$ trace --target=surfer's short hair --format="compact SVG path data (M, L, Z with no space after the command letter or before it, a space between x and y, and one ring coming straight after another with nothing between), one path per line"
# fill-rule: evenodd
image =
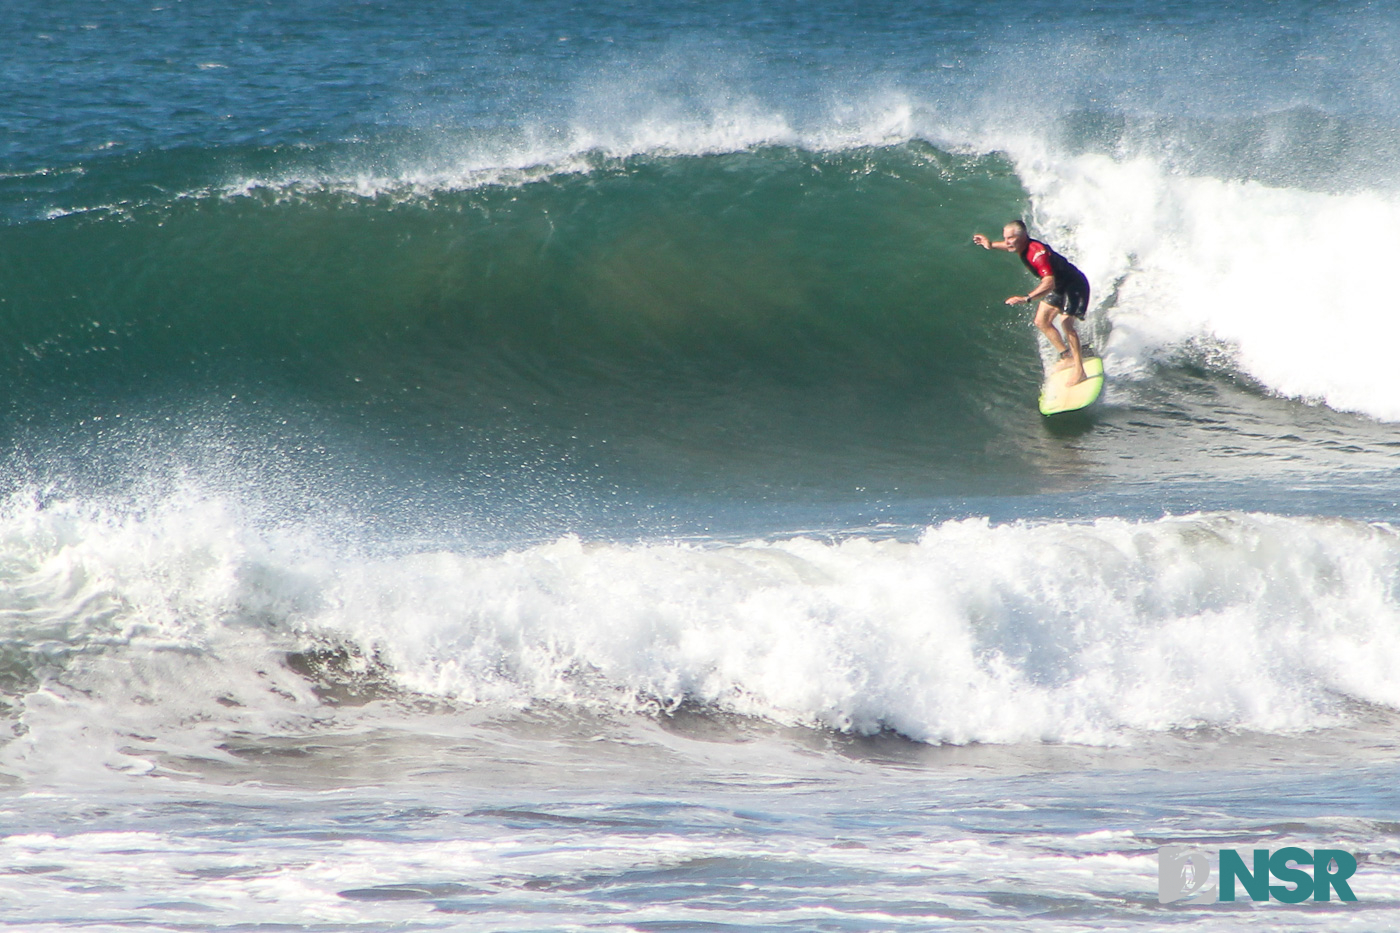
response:
M1024 221L1018 219L1007 222L1003 229L1015 229L1019 234L1028 235L1028 230Z

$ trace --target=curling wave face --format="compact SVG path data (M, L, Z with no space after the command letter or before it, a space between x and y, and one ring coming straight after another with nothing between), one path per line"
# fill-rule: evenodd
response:
M177 199L8 227L0 235L16 272L6 280L7 308L47 308L47 314L16 313L4 340L21 365L9 400L30 451L72 448L77 438L100 451L169 450L187 425L223 424L221 435L260 448L269 436L366 436L378 459L421 456L418 464L385 466L390 473L441 468L468 484L554 450L605 465L620 448L635 473L673 475L716 468L728 452L770 482L816 453L844 452L854 463L871 452L909 449L918 462L941 461L943 475L958 475L1017 419L1039 378L1025 321L999 301L1018 273L1006 264L985 275L986 256L969 245L967 234L989 202L1000 216L1017 210L1021 192L1003 159L959 156L915 143L897 147L824 153L778 148L704 156L599 157L588 173L556 173L530 184L365 195L304 184Z
M1263 422L1257 454L1270 458L1298 433L1299 413L1261 403L1275 392L1387 417L1400 396L1382 339L1318 344L1307 321L1329 306L1333 329L1382 336L1392 324L1361 297L1381 285L1363 257L1338 255L1342 229L1362 212L1384 215L1388 194L1307 192L1170 172L1161 161L1012 150L1001 155L958 154L919 141L832 151L776 146L714 155L580 153L586 166L542 167L527 184L465 176L357 188L314 179L249 183L0 228L6 258L4 344L17 364L7 402L30 477L81 474L73 459L168 459L191 424L246 448L334 446L349 437L389 474L493 489L494 478L533 459L581 461L627 487L639 476L662 476L685 487L769 483L913 489L928 494L1033 486L1048 468L1041 429L1029 406L1041 374L1024 313L1001 302L1025 287L1017 263L970 247L967 233L1024 212L1089 273L1097 296L1086 333L1114 375L1105 405L1157 419L1163 410L1201 431L1220 420ZM1322 237L1314 252L1333 257L1290 284L1297 308L1264 310L1252 293L1278 269L1278 257ZM1381 441L1367 425L1339 423L1361 448ZM1170 442L1220 453L1215 438L1199 433Z

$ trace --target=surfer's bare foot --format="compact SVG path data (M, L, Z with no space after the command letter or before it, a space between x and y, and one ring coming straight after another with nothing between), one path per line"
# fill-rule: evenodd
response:
M1081 365L1074 377L1067 381L1066 385L1071 386L1076 385L1088 379L1087 373Z

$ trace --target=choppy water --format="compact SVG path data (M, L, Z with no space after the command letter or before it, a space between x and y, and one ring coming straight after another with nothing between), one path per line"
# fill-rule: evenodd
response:
M458 5L430 2L213 7L161 0L143 8L11 2L0 19L0 382L0 779L0 917L18 929L987 929L1106 930L1170 925L1394 929L1400 636L1400 384L1389 256L1398 251L1396 17L1382 6L1338 3L1088 5L797 3ZM1046 362L1023 310L1001 304L1028 282L1019 262L969 243L1017 215L1089 273L1096 297L1084 330L1110 375L1102 403L1084 414L1047 422L1033 404ZM1345 848L1361 858L1350 905L1158 905L1157 846Z

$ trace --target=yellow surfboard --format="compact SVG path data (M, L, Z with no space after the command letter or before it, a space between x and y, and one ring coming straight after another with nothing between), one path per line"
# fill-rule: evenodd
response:
M1073 371L1069 366L1058 367L1048 375L1043 385L1039 401L1040 412L1045 416L1078 410L1087 407L1098 399L1104 383L1104 374L1102 358L1086 356L1083 361L1087 379L1073 385L1067 385Z

